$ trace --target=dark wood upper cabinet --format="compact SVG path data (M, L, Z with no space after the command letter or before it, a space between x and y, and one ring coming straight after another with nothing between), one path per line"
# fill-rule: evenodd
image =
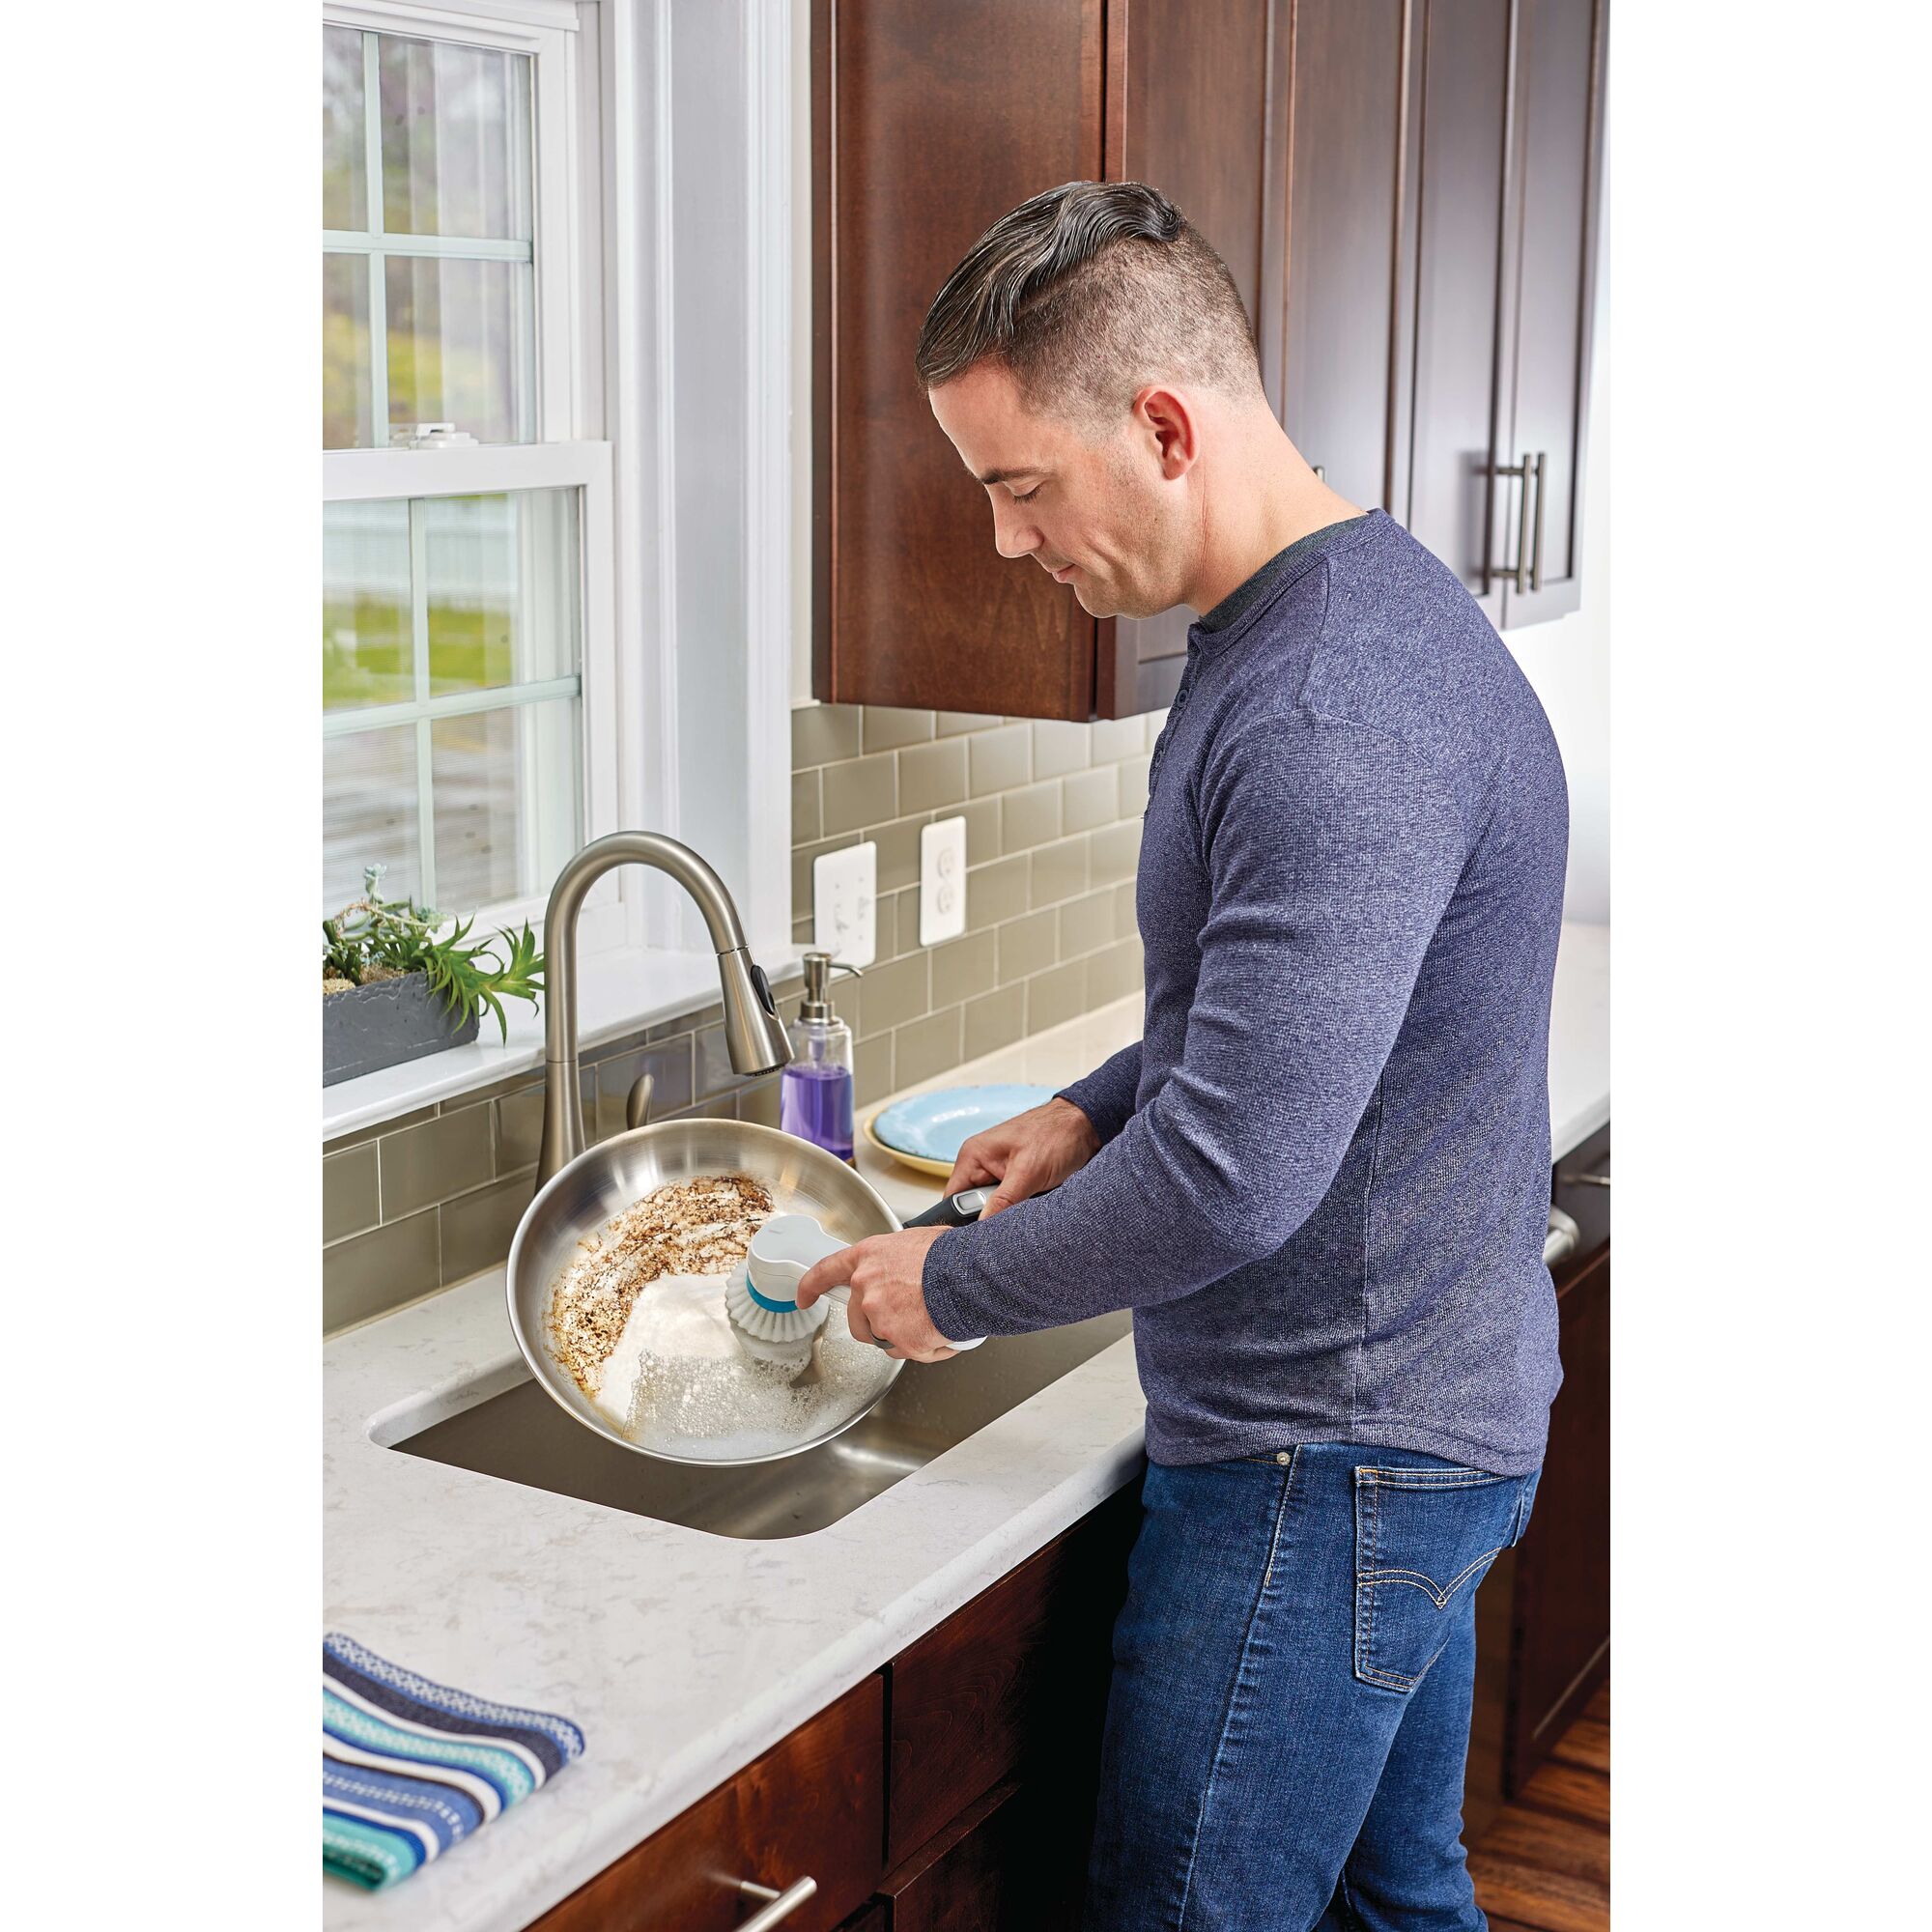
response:
M913 349L929 301L967 247L997 216L1039 190L1075 179L1147 180L1174 198L1224 258L1250 312L1268 397L1297 447L1346 497L1388 510L1458 572L1498 626L1545 621L1579 604L1581 510L1601 168L1605 0L814 0L812 28L814 252L814 695L825 700L1079 719L1131 715L1170 701L1183 662L1189 611L1096 621L1031 561L997 554L988 503L932 417L912 370Z
M1280 251L1267 231L1271 30L1280 0L815 0L812 21L814 191L814 693L820 699L1074 719L1133 714L1168 702L1179 677L1187 617L1098 623L1033 562L996 554L989 504L932 417L913 373L913 349L930 300L971 243L1001 214L1035 193L1071 180L1146 179L1171 195L1227 260L1253 316L1267 310L1264 277L1280 274Z
M1292 108L1284 425L1303 455L1352 501L1382 506L1456 571L1498 628L1544 621L1579 605L1581 506L1601 171L1605 0L1282 0L1290 14Z
M1403 393L1410 327L1409 250L1402 244L1411 222L1406 147L1412 115L1408 102L1409 0L1283 0L1280 10L1289 49L1291 98L1286 267L1286 377L1280 417L1291 440L1332 488L1355 503L1400 514L1406 443Z
M1418 84L1414 169L1415 305L1412 413L1406 498L1394 508L1414 536L1457 573L1495 626L1502 622L1502 581L1485 564L1498 557L1495 467L1507 434L1502 412L1500 318L1508 156L1512 0L1419 0L1415 58Z
M1547 621L1578 609L1581 599L1582 502L1602 184L1606 0L1516 0L1510 194L1504 235L1501 392L1507 412L1503 467L1516 469L1534 458L1537 469L1524 518L1521 475L1506 479L1515 529L1504 556L1514 574L1527 528L1531 572L1504 580L1502 621L1506 628Z
M1276 36L1280 0L1111 0L1107 14L1106 177L1153 184L1179 206L1227 264L1253 327L1261 318L1279 318L1282 266L1279 203L1270 190L1285 124L1286 35ZM1099 623L1095 710L1103 717L1124 716L1168 704L1179 683L1192 611L1179 607L1149 619L1112 618ZM1280 330L1258 330L1264 386L1279 411L1281 376Z

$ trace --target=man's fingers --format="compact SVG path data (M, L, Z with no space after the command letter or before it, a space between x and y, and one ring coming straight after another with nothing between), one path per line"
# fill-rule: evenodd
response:
M1000 1184L981 1210L980 1219L984 1219L1031 1196L1033 1189L1028 1172L1023 1167L1013 1166L1009 1168Z
M854 1294L846 1303L846 1316L848 1328L853 1340L862 1344L870 1345L875 1339L874 1333L865 1316L861 1296Z
M998 1180L1004 1168L1004 1161L994 1164L986 1149L980 1145L979 1137L974 1137L963 1144L955 1157L952 1171L946 1183L945 1192L949 1196L990 1180Z
M802 1309L809 1308L832 1288L848 1285L861 1258L865 1243L860 1242L841 1250L813 1265L801 1280L797 1293L797 1305Z

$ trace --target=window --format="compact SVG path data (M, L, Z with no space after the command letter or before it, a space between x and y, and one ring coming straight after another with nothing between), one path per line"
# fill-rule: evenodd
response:
M498 10L455 27L446 0L427 29L400 3L325 9L323 132L324 536L322 723L325 744L323 910L331 913L359 893L365 867L384 867L384 888L489 925L536 914L569 854L615 822L610 448L575 418L585 349L580 319L596 313L573 190L574 34L558 29L554 0L522 25Z

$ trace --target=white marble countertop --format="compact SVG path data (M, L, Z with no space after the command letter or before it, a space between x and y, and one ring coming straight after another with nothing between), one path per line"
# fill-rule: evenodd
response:
M1553 989L1548 1071L1552 1162L1560 1160L1610 1119L1610 926L1567 922L1563 928Z
M582 1724L589 1748L559 1779L393 1890L373 1895L326 1879L324 1922L335 1932L406 1927L434 1932L501 1932L526 1924L1129 1481L1142 1455L1144 1409L1129 1339L1115 1344L844 1519L814 1534L768 1543L716 1537L381 1447L523 1379L497 1269L339 1337L325 1348L326 1628L344 1631L408 1668L503 1701L557 1710ZM1606 928L1566 927L1551 1048L1552 1155L1565 1153L1608 1117ZM925 1084L1011 1079L1063 1085L1137 1035L1138 996ZM863 1150L860 1166L902 1217L930 1203L939 1187Z

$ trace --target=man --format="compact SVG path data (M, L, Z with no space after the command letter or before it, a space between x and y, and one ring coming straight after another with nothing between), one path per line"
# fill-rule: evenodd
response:
M1541 1260L1548 1206L1547 1032L1567 851L1567 798L1557 748L1533 692L1459 580L1379 509L1365 514L1318 480L1270 413L1239 298L1222 263L1170 202L1142 185L1075 183L1026 202L982 236L933 301L917 353L934 416L989 496L1001 554L1035 558L1097 616L1193 609L1186 667L1152 760L1136 898L1147 964L1144 1038L1038 1109L965 1143L948 1187L999 1183L977 1226L867 1239L810 1272L800 1304L848 1280L852 1329L916 1360L944 1359L949 1336L1023 1332L1130 1306L1148 1413L1144 1515L1118 1628L1088 1909L1094 1928L1481 1928L1459 1834L1473 1681L1475 1586L1526 1524L1558 1377L1552 1286Z

